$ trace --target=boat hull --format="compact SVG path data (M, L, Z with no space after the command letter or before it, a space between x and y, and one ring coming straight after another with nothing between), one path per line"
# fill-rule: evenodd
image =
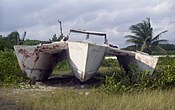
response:
M125 70L127 73L130 69L130 66L136 66L138 74L139 73L142 71L149 71L150 73L151 74L152 74L155 68L158 61L158 58L154 57L151 56L145 53L141 52L137 52L122 50L117 49L110 47L108 47L106 52L108 55L112 55L117 57L119 63Z
M101 46L85 42L68 42L68 48L69 46L68 53L69 63L70 63L72 70L74 74L79 80L83 82L89 80L98 70L101 63L103 59L105 54L105 50L106 48L105 46Z
M36 79L38 81L43 81L47 79L49 77L58 61L64 59L66 52L67 51L63 51L66 49L66 44L62 43L59 43L55 44L49 44L38 46L32 46L18 45L14 46L15 51L18 61L19 64L22 71L26 73L28 78L32 79Z

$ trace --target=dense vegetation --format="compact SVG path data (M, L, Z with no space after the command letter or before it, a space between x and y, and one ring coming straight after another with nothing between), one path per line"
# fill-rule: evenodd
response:
M22 72L17 61L15 53L11 50L12 51L3 50L5 51L0 51L0 86L14 86L18 85L18 84L26 79L26 77Z
M166 57L164 58L160 58L157 66L156 69L152 75L149 71L142 71L139 73L137 73L137 67L133 65L130 65L130 70L129 74L126 74L125 71L117 69L115 65L112 65L110 66L114 68L114 73L110 76L106 76L105 80L104 78L104 82L102 85L100 89L101 90L107 93L120 93L127 92L138 91L154 89L168 89L172 88L175 84L175 58L170 57Z
M52 39L47 40L49 41L34 40L29 39L25 39L26 33L25 31L24 33L21 37L20 34L16 31L12 32L8 35L6 36L4 36L0 35L0 50L9 49L13 49L13 46L16 45L37 45L41 43L50 43L54 41L59 41L64 37L62 36L61 35L57 37L57 36L55 33L52 37Z

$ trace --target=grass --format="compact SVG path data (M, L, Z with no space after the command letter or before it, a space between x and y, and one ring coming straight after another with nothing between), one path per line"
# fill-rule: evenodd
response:
M111 94L109 95L103 92L99 92L94 86L94 85L89 88L90 89L76 88L76 89L69 86L66 86L62 85L64 86L60 86L54 87L46 86L39 88L27 88L0 88L0 110L6 110L10 109L15 110L66 110L138 110L136 109L143 110L165 110L163 109L170 110L174 110L175 108L175 88L167 90L154 90L136 91L131 93L115 94ZM55 75L66 75L71 73L68 65L67 67L67 62L63 62L59 68L59 64L57 67L54 71ZM113 73L112 69L108 68L109 67L102 66L99 70L98 72L104 74L109 74ZM81 83L80 85L77 86L81 86Z
M113 59L107 59L109 60L105 59L102 63L98 71L98 73L103 74L107 75L105 74L110 74L114 72L112 66L115 66L117 70L121 70L120 69L119 65L117 61ZM56 67L54 69L52 73L52 76L60 76L65 75L69 75L73 74L71 72L71 68L68 62L68 60L64 60L60 62L59 61Z
M25 109L26 110L46 110L50 109L51 110L138 110L136 109L143 110L148 110L146 109L155 110L171 110L175 109L175 104L174 106L175 98L175 89L169 90L165 90L145 91L139 92L129 93L114 95L108 95L104 93L96 91L97 90L91 89L84 89L78 90L67 88L63 88L57 87L59 88L49 91L27 91L19 89L18 92L14 92L14 89L10 88L1 88L0 91L1 92L0 97L0 108L1 110L12 109L17 110L21 110Z

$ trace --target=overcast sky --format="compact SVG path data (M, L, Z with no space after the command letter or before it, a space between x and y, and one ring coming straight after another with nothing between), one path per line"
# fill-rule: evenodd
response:
M124 47L129 44L125 43L126 39L124 37L125 35L130 34L129 28L131 25L139 23L149 17L153 26L155 35L164 30L168 30L169 31L161 36L161 38L169 39L169 43L175 43L175 0L1 0L0 5L0 35L6 36L13 31L18 31L21 35L25 31L27 31L27 39L49 40L55 32L58 36L60 34L58 22L57 21L58 19L62 21L64 34L68 34L70 28L72 28L88 30L104 32L106 33L110 43L117 45L120 47Z

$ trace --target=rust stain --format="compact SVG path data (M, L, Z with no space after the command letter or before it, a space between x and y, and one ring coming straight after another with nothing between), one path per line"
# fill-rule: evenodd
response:
M35 57L34 63L35 61L36 63L39 59L39 55L42 51L43 52L40 48L36 48L33 53L33 54Z
M27 50L25 49L19 49L19 51L18 52L24 55L22 56L26 58L27 58L31 57L30 56Z
M42 53L42 52L54 49L64 49L65 47L65 45L54 44L52 45L43 45L39 47L34 48L34 51L33 52L29 51L26 50L28 49L22 49L22 48L18 50L18 54L19 53L23 55L22 61L21 62L23 67L26 68L28 67L26 66L25 62L27 59L31 59L31 62L32 60L35 64L39 59L40 57L40 53Z
M28 58L33 59L34 62L36 63L39 59L39 55L42 51L43 52L40 48L35 48L37 49L34 49L33 53L29 53L26 49L19 49L18 52L19 53L23 55L23 58L21 62L23 67L26 68L28 67L25 65L25 63L26 59L30 59Z

